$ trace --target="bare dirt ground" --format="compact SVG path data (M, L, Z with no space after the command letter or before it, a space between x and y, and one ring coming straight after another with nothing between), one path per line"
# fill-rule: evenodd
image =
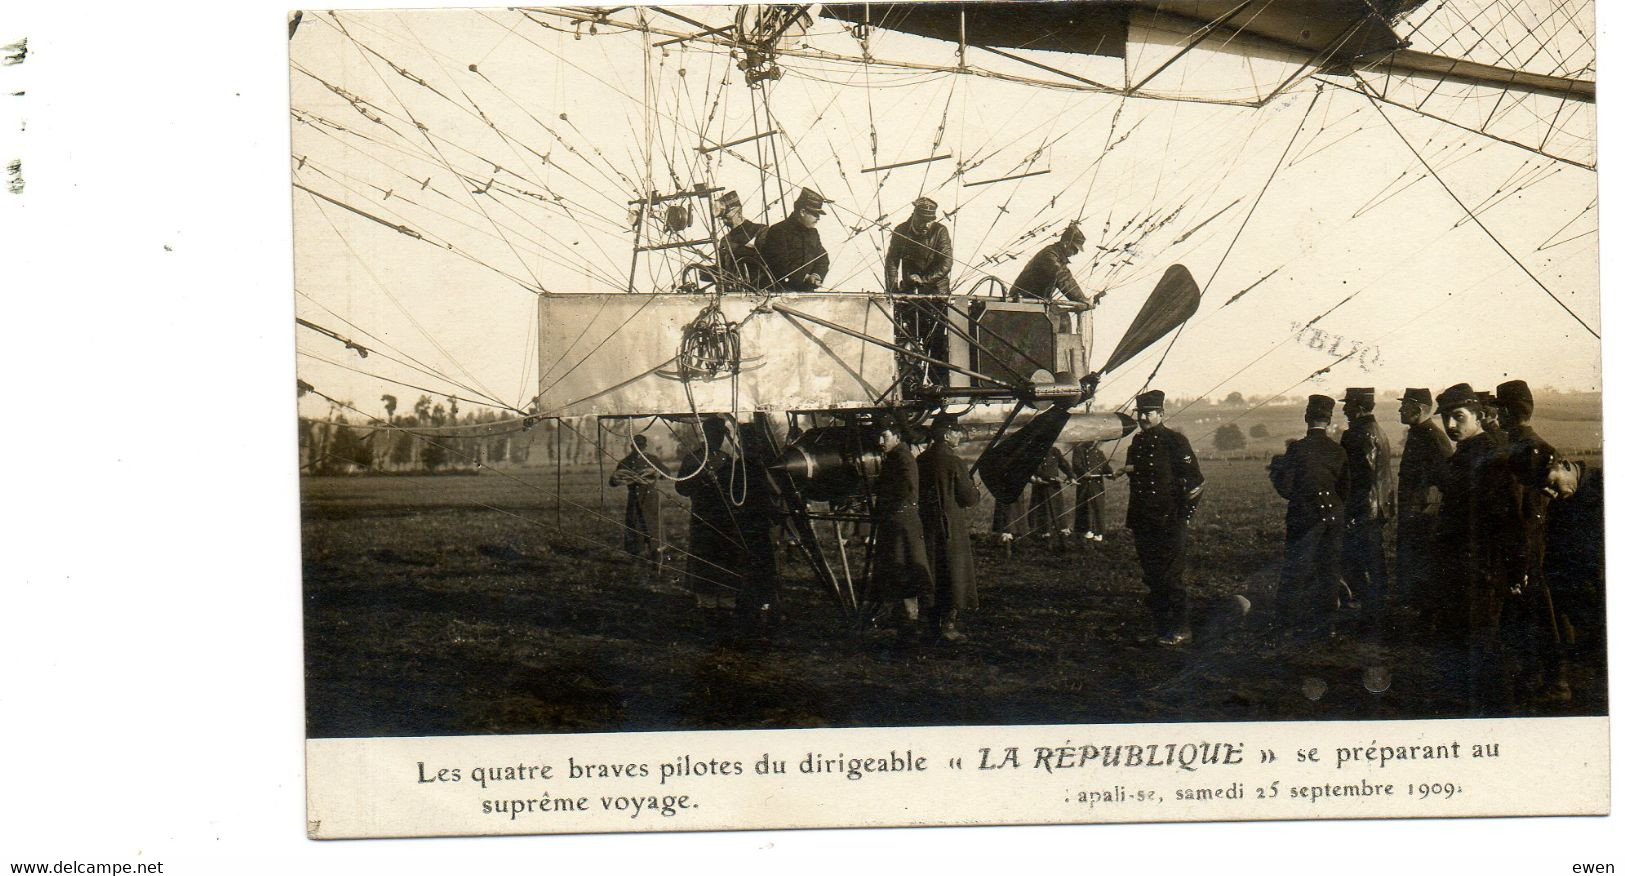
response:
M1208 494L1192 528L1188 573L1198 639L1191 646L1170 651L1153 643L1131 540L1123 529L1060 556L1027 541L1009 562L987 542L979 543L977 565L983 608L967 619L969 643L900 652L886 631L852 633L799 561L784 564L783 626L770 650L740 648L697 611L680 585L681 560L662 574L618 551L621 490L601 491L597 467L565 470L562 505L554 499L554 471L529 469L469 476L416 476L303 479L303 535L308 732L314 737L630 730L781 728L838 726L1419 718L1462 716L1460 656L1399 638L1377 647L1342 638L1314 646L1284 646L1264 631L1280 557L1283 503L1269 490L1260 461L1207 461ZM1576 673L1575 700L1539 714L1606 714L1604 671L1593 665ZM673 498L665 503L665 536L679 546L686 540L686 510ZM1373 693L1363 681L1370 666L1388 670L1392 685ZM1124 485L1112 482L1110 518L1121 521ZM1233 594L1247 594L1256 609L1242 618ZM1413 614L1402 602L1393 613L1402 626ZM991 502L984 500L979 516L984 531Z

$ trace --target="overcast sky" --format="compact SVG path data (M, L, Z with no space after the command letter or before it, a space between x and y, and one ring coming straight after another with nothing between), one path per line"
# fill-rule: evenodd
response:
M725 53L698 45L645 52L643 36L604 26L577 39L513 12L351 12L307 15L291 44L294 182L427 237L420 241L296 188L294 198L298 314L380 351L364 361L308 329L299 334L302 378L373 413L386 391L409 403L420 392L323 363L317 356L441 393L523 404L536 393L535 293L623 290L632 260L629 203L648 179L659 192L702 181L738 189L755 217L780 218L779 195L809 184L836 202L819 229L832 255L831 283L856 291L878 289L884 222L899 221L922 191L940 200L954 237L959 291L988 274L1007 280L1070 219L1080 220L1092 247L1073 263L1086 287L1109 293L1097 314L1095 362L1102 361L1168 265L1185 264L1205 290L1202 306L1168 355L1156 383L1173 395L1298 395L1351 385L1444 387L1461 379L1490 386L1510 376L1565 389L1598 389L1600 345L1579 322L1599 329L1594 173L1388 106L1381 113L1361 95L1305 81L1260 109L1039 88L978 77L785 57L783 78L771 87L772 124L752 120L752 96ZM1223 54L1197 52L1156 80L1166 96L1232 97L1265 88L1296 64L1230 48ZM877 30L869 48L878 59L952 65L955 46ZM694 147L746 136L776 126L779 170L763 190L755 143L701 156ZM1547 147L1589 160L1590 105L1562 117ZM1100 398L1114 405L1141 386L1162 346L1107 379ZM857 56L857 38L822 20L794 45ZM1549 116L1532 100L1496 117L1497 134L1539 132ZM638 289L668 288L681 261L674 252L639 261ZM1429 111L1484 116L1483 97L1447 87L1429 101ZM1123 78L1123 59L1045 57L1081 75ZM1419 164L1412 146L1483 220L1487 234ZM939 154L953 157L883 174L861 169ZM1161 62L1155 44L1129 60L1130 74ZM983 54L978 66L1045 75ZM978 187L964 183L1041 170L1048 173ZM692 27L654 15L650 23L687 32ZM495 182L496 194L473 195L474 181ZM1364 351L1306 383L1357 345ZM1322 336L1301 326L1342 302L1318 323Z

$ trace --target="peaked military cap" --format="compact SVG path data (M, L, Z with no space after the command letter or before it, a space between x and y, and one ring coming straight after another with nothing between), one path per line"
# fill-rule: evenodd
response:
M1500 405L1525 420L1532 416L1534 408L1534 401L1530 390L1526 382L1522 380L1512 380L1499 384L1496 388L1495 393Z
M1060 236L1061 243L1073 243L1081 246L1085 240L1085 235L1080 226L1075 223L1069 223Z
M1402 396L1401 401L1410 401L1415 402L1422 406L1426 411L1431 411L1433 407L1433 398L1431 390L1424 388L1407 388Z
M1375 406L1375 389L1370 387L1350 387L1345 390L1345 394L1342 400L1344 404L1354 403Z
M742 201L738 193L733 190L726 190L716 198L716 206L718 214L724 214L728 211L734 209L743 209Z
M1442 391L1438 397L1438 405L1439 413L1443 414L1460 407L1480 404L1479 396L1468 383L1458 383Z
M811 188L803 188L794 204L795 210L806 210L816 215L824 215L824 205L828 202L826 198Z
M916 212L926 216L934 217L938 211L938 205L936 201L928 197L920 197L913 202L913 206Z
M1329 421L1332 417L1336 404L1335 400L1328 396L1316 394L1309 396L1304 415L1306 422Z
M930 427L930 431L933 436L939 436L949 431L960 429L959 416L950 414L941 414L934 418Z
M1152 390L1141 394L1136 397L1136 411L1163 410L1165 401L1165 392L1158 390Z

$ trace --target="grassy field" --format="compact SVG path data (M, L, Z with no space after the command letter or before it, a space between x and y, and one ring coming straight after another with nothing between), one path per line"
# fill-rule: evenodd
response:
M562 503L555 498L553 470L528 469L463 476L305 478L302 485L308 730L315 737L574 731L948 724L1399 718L1455 715L1458 703L1446 692L1460 660L1408 645L1369 646L1342 639L1304 650L1275 646L1261 628L1279 567L1283 502L1270 491L1259 460L1204 462L1210 487L1192 528L1188 574L1198 635L1193 647L1169 651L1153 644L1131 541L1122 529L1064 556L1051 555L1028 542L1011 563L981 541L976 562L984 607L966 620L972 641L959 647L897 653L884 632L851 633L799 561L785 564L784 627L771 651L736 649L694 610L679 584L680 562L663 575L618 552L621 490L601 491L597 467L565 470ZM1576 700L1553 714L1603 714L1605 686L1600 668L1582 673ZM674 498L665 504L665 535L679 547L686 538L686 511ZM1368 665L1391 670L1392 688L1372 694L1361 683ZM1110 517L1121 521L1124 483L1111 483ZM1231 594L1246 594L1260 609L1240 618ZM983 530L992 505L984 500L977 517Z

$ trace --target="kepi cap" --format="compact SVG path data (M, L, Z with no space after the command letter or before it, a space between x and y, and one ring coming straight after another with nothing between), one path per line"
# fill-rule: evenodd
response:
M1151 390L1136 396L1136 411L1160 411L1164 409L1165 399L1165 393L1160 390Z
M928 197L920 197L914 201L912 205L915 211L922 215L932 217L936 216L938 209L938 205L936 201Z
M1415 402L1420 405L1427 411L1431 411L1433 407L1433 398L1431 390L1426 388L1407 388L1400 400Z
M1375 406L1375 389L1370 387L1348 387L1341 402L1345 404L1363 404L1371 406Z
M1443 414L1455 409L1468 406L1475 406L1481 404L1479 396L1468 383L1458 383L1442 391L1438 396L1438 413Z
M824 205L829 201L816 191L810 188L803 188L794 205L795 210L806 210L816 215L824 215Z
M1500 384L1496 387L1495 394L1501 406L1525 420L1533 416L1534 404L1532 394L1526 382L1522 380L1511 380Z
M1329 421L1332 417L1337 402L1329 396L1316 394L1308 397L1304 417L1306 422Z

